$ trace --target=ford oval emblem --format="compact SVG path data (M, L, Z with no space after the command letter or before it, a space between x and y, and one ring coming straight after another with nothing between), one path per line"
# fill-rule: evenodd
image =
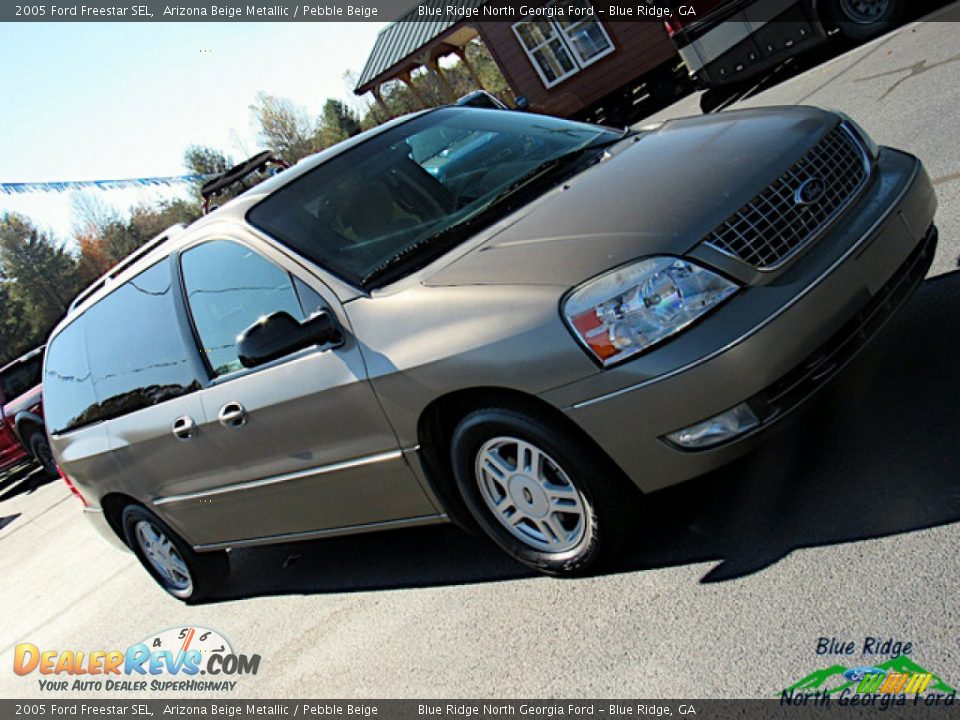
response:
M813 177L806 180L800 185L795 194L794 198L796 205L809 205L815 203L824 195L826 188L824 181L817 177Z

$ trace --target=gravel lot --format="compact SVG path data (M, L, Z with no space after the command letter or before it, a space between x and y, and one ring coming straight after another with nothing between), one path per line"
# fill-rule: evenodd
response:
M217 629L241 652L263 656L259 674L244 678L230 697L717 697L769 697L811 672L843 660L815 654L820 636L861 643L869 636L913 642L913 659L957 687L960 682L960 607L956 599L960 541L960 347L956 340L960 319L960 142L960 42L955 24L930 21L910 26L746 100L741 105L810 103L847 110L880 141L919 154L938 185L941 246L930 280L863 357L761 450L734 465L654 498L656 523L641 527L621 567L611 574L573 581L530 576L487 544L447 526L235 552L232 584L220 601L186 608L158 590L132 557L113 549L97 538L63 484L18 475L0 482L0 697L41 696L36 674L24 679L11 673L13 648L20 641L54 649L121 649L165 628L192 625ZM667 117L698 112L695 96L664 112Z

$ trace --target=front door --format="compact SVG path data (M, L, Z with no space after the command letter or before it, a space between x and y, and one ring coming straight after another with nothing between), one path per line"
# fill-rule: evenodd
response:
M182 527L190 527L190 540L201 546L368 525L427 516L437 513L402 456L396 437L368 383L358 345L346 326L339 346L312 347L256 368L244 368L237 357L236 336L260 318L282 310L301 321L320 308L330 311L343 326L345 317L308 284L245 243L218 238L192 246L179 256L183 285L196 337L213 379L199 394L205 419L197 434L198 443L218 461L209 465L212 474L186 491L182 485L157 507Z

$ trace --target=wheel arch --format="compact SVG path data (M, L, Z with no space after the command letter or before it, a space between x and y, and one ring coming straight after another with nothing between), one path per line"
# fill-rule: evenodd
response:
M109 526L125 545L128 545L123 528L122 521L123 512L126 507L132 504L143 506L143 504L131 496L118 492L110 492L100 498L100 505Z
M31 412L24 411L17 414L14 419L14 430L17 437L20 442L25 448L29 449L28 441L33 432L46 432L43 418L36 414Z
M610 461L612 466L619 468L609 455L578 425L555 406L532 394L504 387L487 386L460 389L438 397L425 407L419 417L417 430L421 461L427 481L449 518L462 527L473 529L476 525L457 489L450 458L450 448L455 428L468 413L484 407L500 407L517 408L563 426Z

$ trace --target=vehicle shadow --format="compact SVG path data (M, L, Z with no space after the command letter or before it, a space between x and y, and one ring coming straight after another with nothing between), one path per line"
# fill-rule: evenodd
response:
M960 349L953 329L960 327L960 270L926 281L908 305L858 359L804 409L783 423L769 442L750 455L718 471L648 497L650 520L638 527L621 560L607 572L621 573L708 562L718 562L700 582L721 582L761 571L798 549L841 544L905 533L960 521ZM431 527L235 551L232 555L233 577L219 600L265 595L331 593L476 583L528 577L532 574L503 555L488 541L450 526Z
M631 570L721 560L701 581L714 582L741 577L766 568L794 550L877 538L958 522L960 513L960 347L952 330L960 324L960 270L926 281L906 308L844 373L756 452L720 470L657 495L655 517L668 518L639 532L621 568Z
M32 461L28 463L19 465L0 476L0 503L22 494L30 494L39 488L51 482L55 479L45 473Z

